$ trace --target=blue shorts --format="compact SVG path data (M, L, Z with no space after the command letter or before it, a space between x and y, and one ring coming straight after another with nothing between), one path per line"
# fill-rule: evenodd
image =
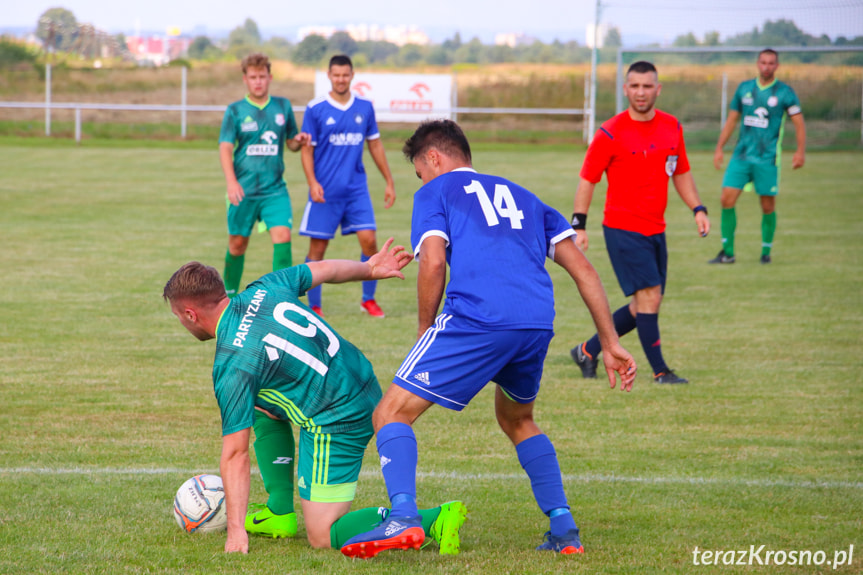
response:
M302 235L323 239L333 239L336 229L341 225L342 235L352 234L360 230L375 230L376 226L374 213L369 192L356 194L344 200L334 201L328 200L324 203L318 203L308 200L303 216L299 232Z
M664 233L648 236L639 233L603 226L604 233L607 249L612 266L625 296L632 296L636 291L660 285L664 295L668 259L666 241Z
M500 386L512 400L524 404L533 402L538 394L544 361L553 334L552 330L533 329L490 331L479 328L456 316L441 314L436 319L435 325L427 330L414 346L396 373L393 383L414 394L446 408L461 411L490 380Z

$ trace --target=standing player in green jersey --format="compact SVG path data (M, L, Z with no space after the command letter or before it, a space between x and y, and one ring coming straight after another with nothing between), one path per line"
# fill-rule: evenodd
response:
M217 338L213 372L215 394L221 412L223 441L220 469L224 484L228 526L225 552L249 552L248 532L282 538L296 534L296 515L292 512L294 443L291 421L299 427L298 483L308 539L312 546L341 548L349 538L375 527L388 516L388 508L368 508L349 513L367 444L374 433L371 416L382 394L371 365L359 349L338 335L329 325L298 299L319 284L403 278L401 271L413 258L402 246L392 247L391 237L380 251L365 262L334 260L312 262L267 274L231 299L216 269L193 261L175 272L164 288L163 296L182 325L201 341ZM459 552L459 529L467 516L463 503L456 501L421 512L425 532L439 543L442 555ZM250 481L249 440L254 425L257 462L270 500L260 511L247 515Z
M791 87L775 78L775 73L779 65L777 51L766 49L759 53L757 64L759 77L740 83L732 100L727 120L720 134L714 156L714 167L721 170L723 159L723 147L731 137L741 116L743 120L738 142L723 179L721 201L722 210L721 229L723 246L718 255L708 262L714 264L735 263L734 239L736 224L735 205L743 189L753 184L762 206L762 241L761 264L771 263L771 252L776 226L775 202L778 190L781 149L786 115L790 117L795 128L797 148L792 160L792 169L798 169L805 164L806 131L799 100Z
M227 186L227 216L229 239L224 271L226 289L229 296L235 295L239 290L249 238L256 222L260 221L266 226L273 242L273 271L292 266L291 242L292 212L290 199L283 177L284 168L283 153L284 146L294 152L310 141L308 134L299 133L291 104L287 99L268 95L272 78L270 62L264 54L255 53L242 60L243 81L249 91L245 98L229 105L224 116L219 139L219 155Z

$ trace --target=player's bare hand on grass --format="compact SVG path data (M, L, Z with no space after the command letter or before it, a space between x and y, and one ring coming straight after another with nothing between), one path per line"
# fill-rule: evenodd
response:
M232 205L237 206L241 202L244 197L244 191L242 187L237 180L233 182L227 184L227 193L228 199Z
M396 197L394 186L394 184L387 184L385 189L384 202L384 206L386 210L392 207L395 201Z
M371 280L384 279L396 277L404 280L404 275L400 270L406 266L413 260L413 256L410 252L406 252L404 246L398 245L391 248L394 238L390 237L384 244L381 250L373 256L366 262L371 268Z
M238 532L233 532L229 531L225 546L225 553L242 553L247 554L249 550L248 534L243 529Z
M618 344L602 349L602 357L609 378L610 388L616 387L616 373L620 375L621 381L620 390L630 392L637 373L637 366L634 359L628 351Z
M311 200L316 203L325 203L323 187L317 182L310 186L309 191Z

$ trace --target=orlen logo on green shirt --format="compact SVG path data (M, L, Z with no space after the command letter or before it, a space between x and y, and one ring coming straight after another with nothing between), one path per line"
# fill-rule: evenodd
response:
M261 139L267 143L265 144L256 144L247 146L246 151L246 156L274 156L279 154L279 146L272 143L278 140L278 135L274 132L268 130L261 135Z
M763 107L759 107L754 111L754 115L750 116L748 115L744 117L744 125L759 128L767 128L769 122L768 118L769 114L767 109Z

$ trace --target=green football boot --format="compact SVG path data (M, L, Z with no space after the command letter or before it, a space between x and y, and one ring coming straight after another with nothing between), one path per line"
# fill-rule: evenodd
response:
M439 544L439 553L442 555L455 555L459 553L460 549L460 539L459 532L467 517L467 509L463 502L459 501L453 501L441 505L441 512L430 528L430 534L435 541Z
M282 515L275 515L265 504L250 504L251 512L245 517L245 529L248 533L258 535L276 538L294 537L297 532L297 516L295 512Z

